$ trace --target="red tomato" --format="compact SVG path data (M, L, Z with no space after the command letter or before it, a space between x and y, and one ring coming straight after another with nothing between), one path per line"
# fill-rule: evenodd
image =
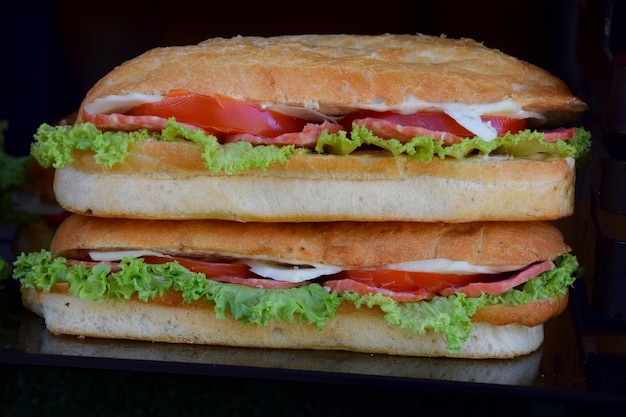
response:
M243 278L258 278L258 276L250 271L248 266L244 264L228 263L207 262L175 257L173 258L154 256L145 256L143 258L147 264L159 264L176 261L182 266L193 272L200 273L204 273L207 277L218 276L227 276Z
M395 291L414 291L421 288L426 289L431 292L436 293L447 287L454 286L458 287L467 285L474 282L490 282L502 279L502 275L498 274L450 274L388 270L346 270L337 274L337 279L345 278L354 280L362 283L368 285Z
M137 116L146 115L157 116L165 118L174 117L179 122L197 126L214 133L230 134L245 133L268 137L275 137L283 133L300 132L306 124L305 120L264 109L252 104L223 96L217 95L212 97L192 93L182 90L174 90L159 102L142 104L129 110L124 114Z
M417 126L434 131L447 132L462 137L474 137L475 135L460 125L452 118L446 114L441 112L420 112L412 114L402 114L390 112L361 111L346 116L339 122L347 129L351 128L352 121L356 119L370 117L389 121L404 126ZM499 116L483 116L481 120L490 122L492 127L501 135L507 132L516 133L527 128L526 121L522 119L516 119Z

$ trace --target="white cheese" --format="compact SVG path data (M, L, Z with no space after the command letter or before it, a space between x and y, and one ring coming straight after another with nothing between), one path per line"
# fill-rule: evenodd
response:
M154 251L146 250L129 250L127 251L93 251L89 252L91 259L95 261L117 261L121 260L126 257L136 258L143 256L149 256L170 257L168 256Z
M163 99L163 95L152 95L137 93L133 93L126 95L112 95L102 98L95 99L92 103L85 105L84 108L89 114L100 114L123 113L141 104L158 102Z
M454 274L492 274L517 270L521 269L524 265L503 265L495 267L491 266L473 265L464 261L455 261L444 259L433 259L431 260L425 260L401 263L397 264L391 264L384 267L386 269L414 272L445 273Z
M293 283L306 281L314 279L324 275L331 275L340 272L343 268L335 266L317 264L305 265L294 265L280 264L270 261L246 260L243 262L250 267L250 271L265 278L270 278L279 281L291 282Z

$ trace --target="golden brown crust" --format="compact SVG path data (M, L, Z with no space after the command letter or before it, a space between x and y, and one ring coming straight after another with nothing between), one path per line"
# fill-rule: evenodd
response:
M254 37L214 38L193 46L157 48L119 66L97 83L86 96L83 105L101 97L133 93L164 94L173 89L183 89L206 95L220 94L260 103L281 103L309 107L333 114L343 109L369 105L401 106L404 102L417 99L425 102L481 104L512 100L525 110L570 119L585 110L585 104L571 94L564 83L541 69L469 39L455 39L422 35L386 35L376 36L346 35L302 35L267 38Z
M495 325L505 325L513 323L517 323L531 327L545 322L549 319L558 315L566 309L569 298L569 293L566 293L563 297L553 298L536 301L519 306L499 304L483 307L477 310L475 314L472 318L472 322L486 322Z
M267 256L273 259L301 261L358 267L374 266L428 259L445 259L463 261L476 265L525 265L557 256L570 251L559 230L548 222L480 222L461 224L396 222L268 223L245 223L213 220L163 221L101 218L75 215L66 220L59 228L50 247L55 254L67 257L81 250L108 250L149 249L170 254L204 255L212 253L251 256Z

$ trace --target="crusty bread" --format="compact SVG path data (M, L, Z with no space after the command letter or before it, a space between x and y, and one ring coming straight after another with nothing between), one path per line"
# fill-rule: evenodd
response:
M373 267L420 260L441 259L467 262L474 265L495 266L526 265L555 257L570 251L558 229L549 222L478 222L462 224L396 222L266 223L247 223L213 220L194 220L182 221L118 219L73 215L60 226L50 247L54 255L74 258L89 250L119 250L148 249L174 255L207 257L212 254L224 256L251 257L263 256L280 261L296 261L355 267Z
M145 302L136 300L97 302L81 300L68 295L66 285L56 284L49 293L29 288L22 288L22 297L24 305L44 318L49 332L90 337L132 339L179 343L213 344L229 346L302 349L337 350L412 356L436 356L474 358L510 358L530 353L538 348L543 342L543 323L550 317L543 317L537 322L525 325L514 322L503 325L495 325L481 321L473 322L471 335L457 354L447 351L445 337L431 332L420 334L388 325L379 308L355 307L348 304L340 306L335 317L321 330L295 322L273 321L266 326L247 325L228 319L216 319L211 303L201 301L188 304L171 300L177 296L170 293L168 299ZM567 296L550 303L560 308L552 311L552 316L561 312L567 303ZM530 307L526 312L541 310Z
M512 100L527 111L541 113L554 120L571 119L586 109L585 104L570 93L564 83L541 69L469 39L460 40L424 35L386 35L377 36L343 35L301 35L266 38L256 37L214 38L193 46L157 48L121 65L99 81L86 96L83 105L93 102L96 98L133 93L164 94L173 89L183 89L205 95L219 94L259 103L276 103L308 107L329 114L339 114L355 108L376 106L382 109L399 109L415 100L426 102L480 104Z
M428 221L465 222L487 220L521 221L550 220L569 216L573 212L575 172L574 159L550 157L543 159L492 157L474 157L457 160L443 160L436 158L430 162L415 162L404 156L392 157L368 154L343 156L298 154L283 164L273 164L266 171L251 170L231 175L210 172L204 165L201 145L185 142L162 142L149 139L133 146L125 162L107 169L95 163L91 152L75 152L75 162L56 172L54 188L58 203L69 211L103 217L119 217L161 219L202 219L207 218L242 221L287 221L292 222L349 220L354 221Z
M241 221L289 222L324 221L423 221L465 222L487 220L518 221L551 220L572 215L575 166L572 158L547 157L543 160L497 156L415 162L405 156L391 157L387 153L336 155L299 154L284 163L275 163L266 170L252 170L231 175L210 172L204 164L201 145L185 141L165 143L150 139L133 145L129 158L109 170L94 164L92 152L75 152L76 161L57 172L54 188L58 202L69 211L97 216L160 219L219 219ZM456 40L443 37L389 34L377 36L347 35L300 35L264 38L256 37L215 38L197 45L154 49L117 67L97 83L86 96L81 107L108 96L134 93L163 95L176 88L207 95L220 94L265 105L275 104L307 107L333 116L361 108L410 112L429 104L480 105L508 100L517 103L524 111L544 115L553 124L579 116L585 109L585 104L571 94L562 82L541 69L468 39Z

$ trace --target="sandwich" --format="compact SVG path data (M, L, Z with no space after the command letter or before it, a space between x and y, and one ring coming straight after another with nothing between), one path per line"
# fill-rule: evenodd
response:
M541 69L468 39L390 34L378 36L324 35L216 38L191 46L156 48L118 66L93 86L80 106L75 124L59 126L41 125L30 150L42 166L56 168L55 193L60 205L72 212L103 217L166 219L215 219L251 222L402 221L450 222L552 220L572 215L576 161L584 160L589 151L589 133L574 124L587 107L558 79Z
M82 336L262 348L337 350L423 357L510 358L536 351L544 341L543 324L566 309L569 287L574 283L578 264L558 229L549 222L474 222L470 223L412 222L322 222L300 223L238 222L219 220L150 220L103 218L74 214L62 223L49 249L18 256L12 276L20 281L24 305L44 318L49 332Z
M543 323L566 309L569 289L577 277L578 263L551 220L569 216L573 210L576 165L588 159L590 133L574 124L586 107L559 79L536 67L475 42L420 35L299 35L295 36L215 38L193 46L157 48L120 65L94 85L81 104L74 124L39 127L30 152L42 166L55 168L54 193L59 205L72 214L57 230L49 249L17 256L12 276L21 283L23 305L42 316L50 332L83 336L265 348L340 350L397 355L466 358L510 358L536 351L543 341Z

